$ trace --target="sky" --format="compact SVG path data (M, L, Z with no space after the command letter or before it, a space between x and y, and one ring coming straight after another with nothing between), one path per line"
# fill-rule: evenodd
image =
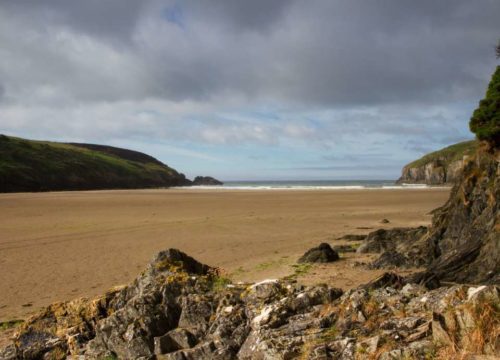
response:
M496 64L494 49L500 36L500 0L382 0L376 1L346 0L251 0L183 0L93 0L79 1L57 0L1 0L0 5L0 133L34 139L108 144L146 152L189 176L208 175L227 180L300 180L397 179L404 164L428 152L473 137L467 128L470 115L482 97Z

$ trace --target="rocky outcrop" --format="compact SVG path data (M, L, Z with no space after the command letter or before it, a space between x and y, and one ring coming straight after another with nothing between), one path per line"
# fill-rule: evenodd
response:
M412 229L379 230L370 234L365 243L360 246L358 252L382 252L382 256L370 265L377 268L391 266L426 266L426 271L412 276L409 281L437 285L442 281L464 283L483 283L500 284L500 216L498 212L500 200L500 151L485 144L476 154L467 160L460 178L453 188L448 201L444 206L434 211L433 223L427 232L426 228Z
M328 243L322 243L317 247L312 248L306 252L303 256L298 259L298 263L324 263L333 262L339 260L339 255Z
M202 264L177 250L172 249L158 254L145 271L131 284L93 300L83 299L53 305L31 318L20 328L11 345L0 351L0 359L170 359L370 359L425 359L432 355L437 358L455 358L469 354L500 354L500 350L494 336L499 326L499 289L495 286L474 287L456 286L429 291L420 285L408 284L399 276L388 273L366 285L346 292L324 285L305 287L286 280L269 280L253 284L231 284L221 279L217 270Z
M369 233L365 240L357 250L358 253L381 253L387 251L399 250L400 251L406 250L410 245L422 237L427 232L428 228L423 226L415 228L405 228L381 229Z
M223 182L220 181L212 177L206 176L197 176L193 181L192 185L197 186L210 186L223 185Z
M486 144L478 151L476 155L467 162L460 180L454 187L447 203L435 212L433 223L428 235L421 239L419 245L423 253L432 254L433 259L423 278L435 277L447 281L477 283L500 283L500 216L498 212L500 201L500 150L488 148Z
M467 158L473 154L477 147L477 141L469 141L454 145L438 151L426 155L422 158L407 165L403 168L401 176L396 183L422 184L435 185L442 185L446 184L453 185L459 178Z

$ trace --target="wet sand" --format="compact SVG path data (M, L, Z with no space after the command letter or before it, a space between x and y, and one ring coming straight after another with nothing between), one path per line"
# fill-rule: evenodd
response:
M157 251L172 247L179 248L202 262L225 269L227 276L239 281L253 281L290 275L298 270L292 266L303 252L321 242L338 243L335 239L349 233L365 234L373 229L430 224L429 211L445 203L450 189L442 188L431 189L377 190L252 191L204 190L187 189L0 194L0 321L21 318L52 302L100 294L113 286L130 282ZM370 256L359 257L348 253L337 264L314 266L298 277L306 283L320 281L344 288L352 287L369 280L379 274L351 266L354 261L368 261ZM379 224L382 218L390 219L390 224Z

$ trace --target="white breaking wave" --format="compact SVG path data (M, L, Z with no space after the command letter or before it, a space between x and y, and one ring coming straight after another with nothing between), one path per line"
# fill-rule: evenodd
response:
M224 186L226 185L218 186L197 186L179 187L176 189L212 190L239 190L262 191L267 190L296 191L329 190L406 190L431 189L444 188L442 187L430 186L422 184L409 184L405 185L401 184L401 185L368 186L354 185L350 185L312 186L303 185L299 186L275 186L271 185L261 186Z
M265 186L223 186L199 186L181 187L185 189L188 188L194 189L227 190L332 190L336 189L341 190L366 189L369 187L356 185L348 186L309 186L305 185L295 186L281 186L277 185L275 186L271 185Z

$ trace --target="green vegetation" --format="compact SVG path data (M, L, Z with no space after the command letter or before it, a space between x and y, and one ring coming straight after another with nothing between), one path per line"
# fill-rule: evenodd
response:
M284 256L277 260L272 260L268 262L264 262L257 265L255 268L258 271L263 271L268 269L285 265L289 260L288 261L289 256Z
M103 360L116 360L119 358L113 353L109 355L108 355L103 358Z
M43 141L36 141L0 135L0 192L38 191L59 190L80 190L103 189L160 187L182 185L189 183L183 175L150 156L134 151L107 146L87 144L71 144Z
M300 264L295 264L291 265L294 269L294 273L285 277L285 279L290 280L294 280L296 279L300 276L306 275L311 269L313 265L309 263L302 263Z
M10 321L0 322L0 331L4 331L18 326L25 322L22 320L12 320Z
M227 286L228 285L232 283L232 281L228 278L220 276L214 276L211 280L211 287L213 291L220 291L224 290Z
M474 140L458 143L428 154L417 160L407 165L406 167L414 168L423 166L427 164L436 160L443 160L449 163L458 160L462 159L464 155L469 155L473 154L476 150L478 146L478 142Z
M339 335L339 331L336 326L335 323L328 328L325 329L321 335L320 340L326 342L333 341Z
M474 112L470 121L470 130L475 133L478 139L487 141L497 146L500 145L500 66L497 66L495 73L493 75L488 87L485 98L479 102L479 107Z

